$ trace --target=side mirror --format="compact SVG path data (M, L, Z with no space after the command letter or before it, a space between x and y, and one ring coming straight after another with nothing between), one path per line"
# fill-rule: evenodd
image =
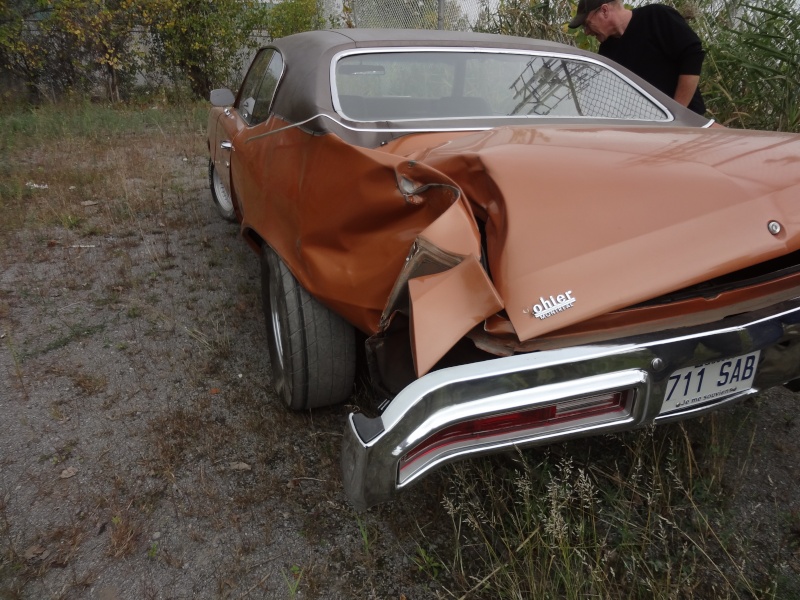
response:
M235 101L235 96L229 89L225 88L212 90L210 94L210 101L213 106L218 107L223 107L232 105Z

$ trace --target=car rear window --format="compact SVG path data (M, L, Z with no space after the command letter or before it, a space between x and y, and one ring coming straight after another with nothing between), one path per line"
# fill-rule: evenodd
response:
M333 76L334 98L338 100L337 110L345 117L359 121L381 121L501 117L561 117L627 119L651 121L663 121L671 118L664 108L631 81L600 62L559 55L470 50L460 51L422 50L353 53L340 57L335 63Z

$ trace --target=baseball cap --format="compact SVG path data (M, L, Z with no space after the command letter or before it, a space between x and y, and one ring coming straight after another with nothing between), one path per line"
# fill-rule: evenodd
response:
M575 17L569 22L568 27L574 29L583 26L588 14L592 12L604 4L612 2L614 0L579 0Z

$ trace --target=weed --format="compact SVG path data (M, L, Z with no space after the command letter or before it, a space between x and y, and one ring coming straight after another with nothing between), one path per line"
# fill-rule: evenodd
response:
M365 555L369 555L371 546L373 541L372 536L369 531L369 527L365 521L360 518L362 517L358 516L356 518L359 532L362 542L362 548L365 554Z
M83 218L70 214L64 214L59 217L61 224L64 228L69 230L76 229L80 226L83 221Z
M22 365L22 360L14 345L13 340L11 335L6 335L6 345L8 349L14 365L14 374L17 382L26 400L29 399L23 376Z
M297 565L293 565L289 570L289 574L287 575L286 571L282 569L282 574L287 586L287 590L289 594L289 598L294 598L297 596L299 587L303 574L303 569Z
M109 555L117 558L129 555L133 553L137 542L141 532L139 526L128 513L128 509L123 513L114 515L111 520L111 529Z
M51 405L50 414L54 421L62 421L65 419L65 415L61 410L61 406L59 402L52 402Z
M416 556L412 559L416 566L430 577L433 579L437 579L441 570L445 567L436 557L433 553L425 550L423 546L417 545Z
M54 450L52 454L41 455L39 458L39 463L49 462L54 465L58 465L63 463L72 457L73 451L78 444L78 440L70 440ZM61 415L60 409L56 408L51 405L51 415L57 420L63 420L63 414L59 419L55 415Z
M229 335L229 330L226 326L224 318L221 320L210 323L210 332L205 332L195 328L192 329L186 328L186 332L216 359L222 359L230 356L231 342Z
M100 375L92 375L79 372L71 375L71 378L75 386L87 395L93 395L101 392L107 388L107 377Z
M25 354L24 358L30 358L38 355L42 355L62 348L76 341L93 336L95 334L105 330L105 324L92 325L88 326L81 323L68 326L68 332L49 343L43 348L37 351L32 351Z

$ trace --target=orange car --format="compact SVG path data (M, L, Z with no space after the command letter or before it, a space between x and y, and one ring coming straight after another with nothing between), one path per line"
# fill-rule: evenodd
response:
M596 55L563 45L527 39L460 32L354 29L303 33L275 41L256 55L239 91L214 90L209 123L211 193L224 217L239 222L243 238L262 258L262 286L274 386L289 408L301 410L342 402L352 391L358 341L364 343L370 376L386 398L378 417L350 414L341 454L345 488L354 505L362 508L385 500L441 464L462 457L637 427L697 415L777 385L800 383L800 136L726 129L683 108L628 71Z

